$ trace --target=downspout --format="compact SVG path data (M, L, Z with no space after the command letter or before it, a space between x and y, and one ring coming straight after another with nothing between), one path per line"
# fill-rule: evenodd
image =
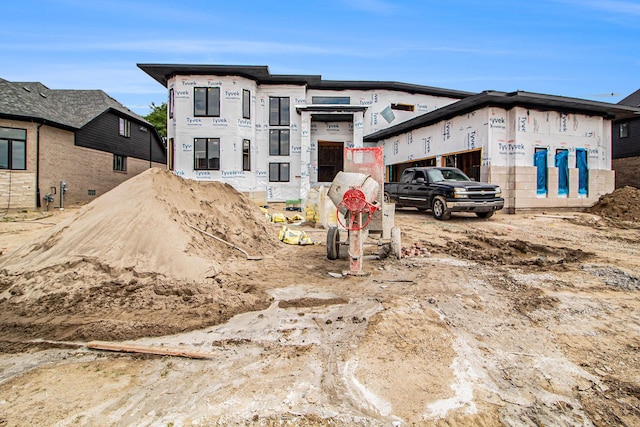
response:
M149 137L149 168L151 168L153 167L152 162L152 134L151 129L148 129Z
M40 128L44 123L39 123L36 128L36 206L38 209L41 208L40 187L39 183L40 175L40 147L39 142L40 132Z

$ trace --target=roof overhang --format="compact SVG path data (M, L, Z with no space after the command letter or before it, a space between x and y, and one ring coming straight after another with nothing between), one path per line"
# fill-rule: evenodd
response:
M360 112L365 112L368 107L359 105L331 104L314 104L310 105L296 105L296 110L299 114L304 111L311 113L311 121L328 122L344 122L353 121L353 113Z
M323 80L321 75L287 75L271 74L267 66L225 65L170 64L144 64L138 63L138 67L165 87L167 87L170 79L176 76L200 75L205 76L237 76L247 78L255 81L259 84L275 84L304 85L309 89L332 90L391 90L445 97L456 99L463 99L476 93L389 81L353 81Z

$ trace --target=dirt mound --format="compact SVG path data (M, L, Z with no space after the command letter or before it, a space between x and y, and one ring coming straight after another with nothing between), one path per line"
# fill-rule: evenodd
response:
M605 217L625 221L640 221L640 190L634 187L626 186L622 188L617 189L612 193L601 196L598 202L585 211Z
M163 334L216 323L240 312L266 306L271 299L251 286L236 282L228 270L229 263L250 262L243 253L192 228L195 227L244 249L253 256L272 253L280 244L268 229L268 222L257 206L230 186L222 183L187 181L168 171L155 168L147 171L129 180L82 208L77 214L0 260L0 329L7 333L56 339L110 339Z

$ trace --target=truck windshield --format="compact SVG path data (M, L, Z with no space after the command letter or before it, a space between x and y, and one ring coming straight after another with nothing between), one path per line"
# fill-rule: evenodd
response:
M467 181L471 180L461 171L456 169L433 169L428 171L429 180L432 182L451 181Z

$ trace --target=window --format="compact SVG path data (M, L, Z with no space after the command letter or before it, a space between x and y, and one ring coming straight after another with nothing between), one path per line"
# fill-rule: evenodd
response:
M251 169L250 147L250 140L244 138L243 142L243 146L242 150L243 154L243 171L250 171Z
M290 130L283 130L271 129L270 132L269 155L274 156L289 156L290 136Z
M350 97L332 96L312 96L312 104L329 104L350 105Z
M169 138L169 146L167 151L168 161L168 166L169 170L174 170L174 153L175 149L174 138Z
M216 117L220 116L220 87L194 87L194 116L199 117L205 116L206 117Z
M173 117L174 109L174 102L175 104L174 95L174 90L172 87L169 92L169 99L168 114L170 119L174 118Z
M391 104L391 109L396 110L406 111L410 111L413 112L415 108L415 106L410 104L394 103Z
M0 128L0 169L19 170L26 170L26 129Z
M242 116L246 119L250 119L251 117L250 113L251 111L251 104L250 106L251 100L251 94L249 90L243 89L242 111Z
M122 172L126 172L127 168L127 158L126 156L118 155L114 154L113 159L113 170L115 171Z
M96 196L96 190L94 189L88 189L88 196Z
M628 123L620 123L619 128L619 136L620 138L624 138L628 137Z
M289 182L289 163L269 163L269 182Z
M220 138L194 138L194 170L219 170L220 166Z
M288 126L290 123L290 114L289 97L269 97L269 125L274 126Z
M130 137L130 121L124 118L119 118L119 135L122 136L126 137Z

